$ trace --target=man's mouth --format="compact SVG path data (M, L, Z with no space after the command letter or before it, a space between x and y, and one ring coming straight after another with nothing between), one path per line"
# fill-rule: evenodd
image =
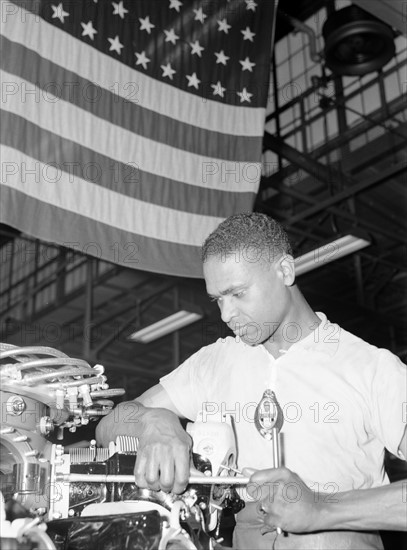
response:
M237 335L241 336L245 334L246 333L245 326L246 325L240 325L238 322L237 324L230 326L232 325L228 325L231 330Z

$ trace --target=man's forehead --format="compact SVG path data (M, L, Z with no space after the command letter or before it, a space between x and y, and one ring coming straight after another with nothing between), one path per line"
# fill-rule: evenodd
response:
M203 265L204 277L207 274L235 273L240 273L243 271L248 271L270 269L271 265L275 263L278 258L271 260L260 255L261 256L248 257L238 252L227 254L220 254L208 256Z
M214 246L210 247L206 250L205 261L212 259L219 259L223 261L233 258L237 261L246 261L250 263L255 263L259 261L264 261L272 263L284 253L281 248L272 244L254 242L238 244L234 247L227 245L222 246L218 243Z
M210 287L216 287L219 291L219 287L225 288L238 286L245 283L255 275L255 271L265 269L259 262L251 263L241 258L230 256L223 258L219 257L212 257L205 262L203 266L204 276L208 292Z
M220 272L230 268L232 270L240 268L243 260L234 254L222 255L218 255L213 255L207 258L203 265L204 272Z

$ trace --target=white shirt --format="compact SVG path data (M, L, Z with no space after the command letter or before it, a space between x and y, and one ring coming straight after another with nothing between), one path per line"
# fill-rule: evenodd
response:
M404 430L403 405L407 400L406 391L407 383L406 366L388 350L378 349L327 320L323 314L318 314L322 322L311 334L301 340L301 332L294 326L288 327L286 337L295 341L286 353L275 359L262 345L251 347L235 338L228 337L200 350L174 371L160 380L179 411L187 418L195 420L199 411L206 409L207 420L218 417L220 412L229 414L234 418L238 452L238 467L268 468L273 466L271 442L265 440L258 434L253 421L255 408L267 387L274 391L284 413L284 422L281 432L283 464L296 473L315 491L334 494L341 491L379 486L389 482L383 468L384 447L396 455Z

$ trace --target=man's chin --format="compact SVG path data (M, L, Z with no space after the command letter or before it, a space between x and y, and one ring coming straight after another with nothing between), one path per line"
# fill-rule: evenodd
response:
M252 346L252 347L257 346L261 344L265 341L267 340L267 338L263 339L262 338L261 336L254 334L250 334L250 332L246 332L238 331L240 332L235 332L235 337L247 345Z

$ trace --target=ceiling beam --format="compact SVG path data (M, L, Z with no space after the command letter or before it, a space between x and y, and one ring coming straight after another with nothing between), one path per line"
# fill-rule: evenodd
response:
M393 165L379 173L365 179L361 182L355 184L324 200L320 201L315 205L292 217L288 221L289 224L293 224L327 208L345 200L376 185L384 183L399 174L407 171L407 167L405 161L402 161Z
M348 143L353 139L369 131L372 127L373 120L375 125L380 125L387 121L395 118L397 114L405 110L405 98L401 97L387 105L387 114L380 109L370 116L370 122L365 120L361 122L356 126L348 128L347 131L342 133L336 137L331 139L313 151L309 153L310 158L317 159L326 156L333 151L341 147L344 143ZM298 165L291 164L287 166L267 177L262 179L262 187L265 189L270 187L274 188L276 184L298 171ZM399 123L398 129L402 132L405 132L407 125ZM314 119L309 119L306 124L310 125ZM286 139L292 134L288 134L282 137ZM391 142L391 148L394 148L395 144ZM402 147L402 141L399 147ZM382 143L379 147L383 147ZM350 95L347 99L350 99Z
M349 187L322 201L320 200L314 205L298 214L288 218L287 223L291 225L331 206L332 206L373 186L384 182L402 172L407 171L406 163L403 161L391 166L382 172L373 176L369 177L358 183L350 176L332 167L329 168L321 163L300 152L280 139L266 132L265 134L264 141L267 148L282 156L320 181L324 183L333 179L349 183Z
M369 231L379 234L399 243L405 245L405 238L396 234L395 233L366 220L349 212L336 207L329 207L325 209L336 216L347 220ZM317 204L317 199L315 199L281 183L274 187L280 192L309 204ZM297 228L297 232L312 239L312 233L304 229ZM265 203L258 202L258 207L262 209L267 213L268 208L267 205L269 201L263 202ZM290 217L286 216L282 221L285 226L290 224ZM290 231L294 231L296 229L293 227L289 227ZM313 225L311 230L315 229Z
M352 178L333 167L329 167L319 162L308 155L302 153L288 144L282 139L265 132L264 134L263 143L266 148L287 159L294 165L311 175L319 181L326 183L333 180L346 182L353 184Z

